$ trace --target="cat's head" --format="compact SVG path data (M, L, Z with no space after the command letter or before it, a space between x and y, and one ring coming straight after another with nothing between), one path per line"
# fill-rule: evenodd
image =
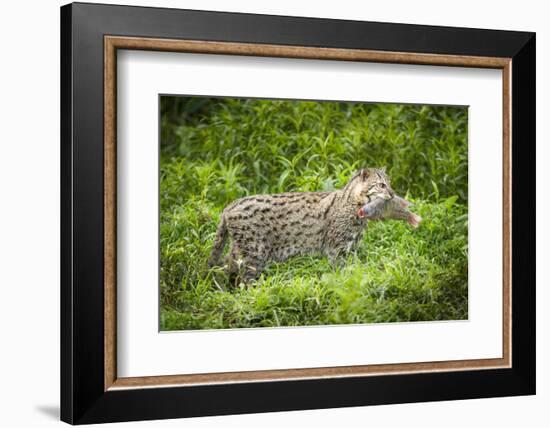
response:
M389 177L386 173L386 167L382 168L370 168L362 169L353 176L347 186L355 203L359 206L362 206L372 200L378 198L386 200L392 199L395 194L391 186Z

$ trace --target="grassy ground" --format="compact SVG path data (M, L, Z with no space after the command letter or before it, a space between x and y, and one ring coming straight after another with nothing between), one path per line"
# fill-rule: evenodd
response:
M161 215L161 330L307 325L459 319L467 318L467 112L466 108L389 105L163 97L161 103L161 178L160 193ZM220 269L207 270L206 264L221 211L232 200L250 194L292 191L331 190L343 186L355 170L365 166L384 166L388 168L394 190L416 203L414 210L425 219L415 231L403 222L371 222L360 246L339 268L333 268L325 258L299 257L272 266L251 286L231 287Z

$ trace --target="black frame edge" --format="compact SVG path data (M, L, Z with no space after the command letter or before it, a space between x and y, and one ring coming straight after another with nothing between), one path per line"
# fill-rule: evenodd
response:
M262 43L257 40L264 37L265 29L277 25L280 30L275 34L270 34L270 44L281 45L328 47L388 51L395 51L395 43L402 46L401 52L504 57L512 57L519 52L533 33L522 31L513 31L414 24L379 22L305 17L171 8L77 2L72 4L76 13L87 17L89 22L100 23L102 17L110 17L112 25L117 17L126 21L118 30L109 32L110 35L162 38L181 38L180 33L185 32L187 40L202 40L250 43ZM164 23L161 36L155 28L159 20ZM200 23L209 20L214 30L205 27ZM135 25L140 25L139 33L135 30L127 31ZM152 19L144 19L144 14L149 14ZM430 37L426 37L426 33L431 33ZM218 36L208 35L214 33Z
M72 49L72 5L61 6L60 13L60 22L61 26L60 37L60 130L61 137L60 156L61 165L60 182L61 189L60 196L60 228L61 232L60 245L60 270L61 286L60 317L61 328L60 341L60 371L61 375L60 396L60 417L63 422L75 423L73 411L74 402L73 377L73 326L72 252L72 121L72 64L73 60Z
M536 33L531 33L529 38L522 48L512 59L512 136L512 295L512 357L513 367L521 377L529 394L536 394L536 215ZM514 206L522 208L513 210Z

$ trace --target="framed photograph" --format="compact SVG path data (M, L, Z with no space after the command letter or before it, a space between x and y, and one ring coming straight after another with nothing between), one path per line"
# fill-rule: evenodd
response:
M61 7L61 250L61 420L75 424L535 394L535 37L533 33L75 3Z

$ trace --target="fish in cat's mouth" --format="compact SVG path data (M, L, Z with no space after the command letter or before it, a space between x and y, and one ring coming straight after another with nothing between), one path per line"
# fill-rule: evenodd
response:
M393 219L406 221L416 229L422 220L422 218L416 214L412 213L408 208L411 204L410 202L396 195L392 199L377 198L369 202L358 209L357 216L361 219L366 218L370 220Z

